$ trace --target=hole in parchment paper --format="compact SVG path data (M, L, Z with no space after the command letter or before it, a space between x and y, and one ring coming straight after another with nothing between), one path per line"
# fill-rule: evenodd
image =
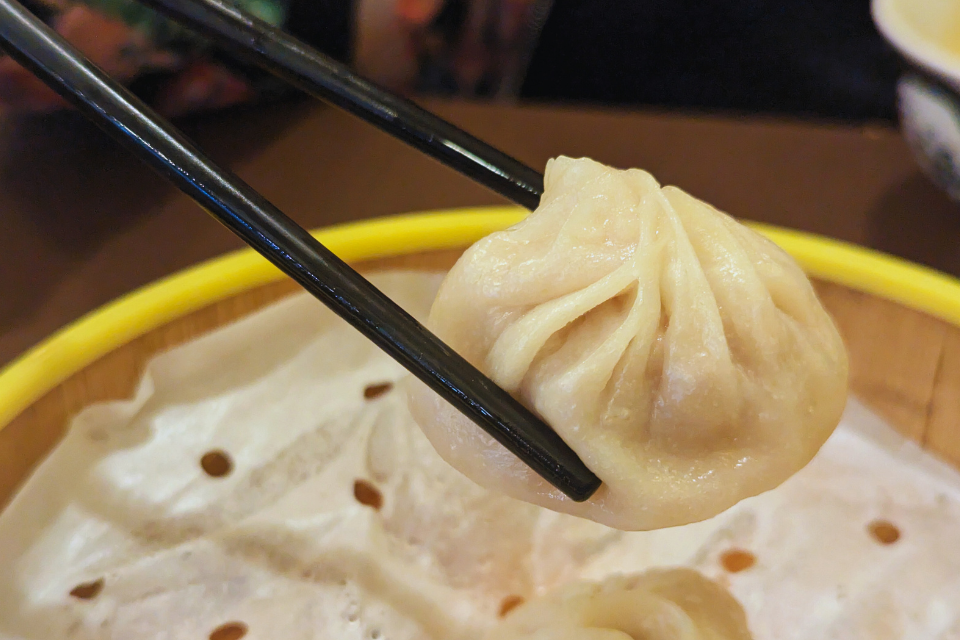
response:
M875 520L868 525L868 529L873 538L880 543L884 545L890 545L898 541L901 536L899 529L890 522L883 520Z
M357 479L354 484L354 495L356 500L363 505L371 507L376 510L380 510L383 505L383 497L379 489L370 482L363 479Z
M720 559L721 563L725 570L731 573L738 573L746 570L752 567L756 561L756 557L748 551L740 549L732 549L723 553Z
M217 478L226 476L230 474L233 468L233 464L232 460L227 453L219 450L214 450L204 454L199 463L206 474Z
M499 615L500 617L504 617L511 611L524 603L525 599L521 596L515 594L506 596L502 601L500 606Z
M70 591L70 595L78 599L85 600L91 600L97 597L104 587L104 582L103 578L99 578L99 579L92 581L79 584Z
M241 622L228 622L214 629L208 636L209 640L238 640L244 637L247 633L248 629L247 625Z
M375 399L387 393L393 388L393 384L389 382L384 382L386 383L372 384L367 386L364 390L364 398L368 400Z

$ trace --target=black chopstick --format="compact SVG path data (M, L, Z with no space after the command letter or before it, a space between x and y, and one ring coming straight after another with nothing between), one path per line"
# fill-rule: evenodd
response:
M207 36L226 49L282 78L303 91L352 113L509 199L531 210L537 207L543 190L543 176L538 172L405 99L386 91L357 75L347 66L339 63L286 33L244 12L228 0L141 0L145 4Z
M575 501L587 500L601 484L599 480L552 429L467 362L248 185L229 172L219 168L178 131L92 63L14 0L0 0L0 44L16 59L147 164L154 168L241 238L505 446L540 475Z

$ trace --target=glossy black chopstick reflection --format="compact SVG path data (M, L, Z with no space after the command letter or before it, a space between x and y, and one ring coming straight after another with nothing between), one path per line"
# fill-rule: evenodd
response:
M556 433L437 338L239 178L213 164L191 142L83 56L14 0L0 0L0 44L15 58L117 140L168 179L231 230L457 408L472 419L548 481L574 500L584 501L598 489L600 482Z
M509 199L531 210L537 207L543 190L543 175L409 101L384 90L357 75L350 69L295 38L241 10L229 0L140 0L145 4L209 37L225 48L274 74L307 93L348 111Z

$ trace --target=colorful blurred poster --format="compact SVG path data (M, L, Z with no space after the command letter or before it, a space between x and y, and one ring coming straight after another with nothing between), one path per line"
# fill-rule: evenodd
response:
M454 95L473 97L503 97L517 94L541 28L550 10L553 0L360 0L357 7L354 61L360 73L396 90L411 93Z
M231 0L236 6L273 25L281 27L319 49L353 65L362 75L396 92L407 94L459 96L471 98L507 98L517 95L542 26L553 0ZM197 111L216 109L291 92L289 87L269 75L237 61L194 34L168 20L136 0L25 0L29 8L105 71L131 87L165 116L175 116ZM24 111L51 111L66 106L64 101L9 58L0 57L0 108Z

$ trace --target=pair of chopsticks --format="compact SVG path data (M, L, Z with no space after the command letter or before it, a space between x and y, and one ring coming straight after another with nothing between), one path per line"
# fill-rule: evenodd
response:
M15 0L0 0L0 44L10 55L75 106L78 110L166 178L251 246L530 466L534 471L576 502L588 499L599 487L600 481L550 427L476 369L242 180L216 165L175 128L83 56ZM528 209L536 207L544 187L541 174L409 102L374 86L312 48L221 0L145 0L150 6L200 32L310 94L345 109Z

